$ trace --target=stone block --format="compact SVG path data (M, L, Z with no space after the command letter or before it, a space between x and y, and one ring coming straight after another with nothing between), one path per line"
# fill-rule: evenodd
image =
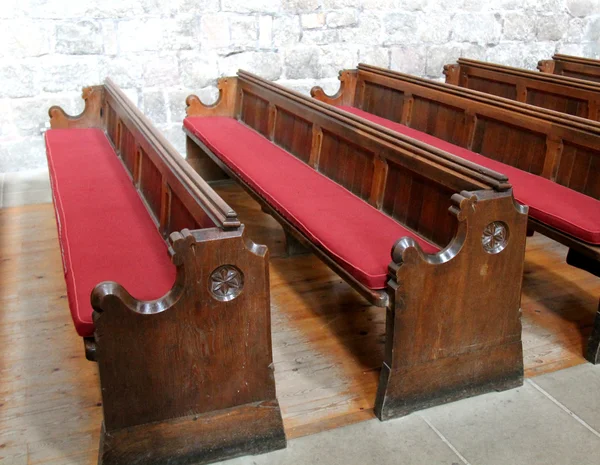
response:
M364 63L385 68L389 68L390 64L390 50L386 48L382 47L370 46L362 46L358 48L359 55L358 60L360 63Z
M536 29L536 16L522 12L509 12L504 15L504 39L511 40L525 40L529 41L535 39Z
M453 41L475 43L484 45L489 44L495 44L499 42L502 32L501 18L499 14L485 13L457 13L452 20L452 31L451 38Z
M420 46L397 46L391 48L391 63L390 68L404 73L413 74L420 76L424 76L425 74L427 59L427 47L422 45Z
M264 49L272 47L273 37L273 18L270 16L260 16L258 19L258 27L259 31L258 40L258 47Z
M210 50L226 48L229 46L231 39L229 28L229 22L226 15L218 14L210 14L201 16L200 25L200 44L202 49Z
M240 69L252 72L268 80L275 80L279 79L282 73L282 63L281 56L275 52L265 51L249 51L229 55L224 57L220 57L218 65L221 76L233 76Z
M333 28L337 28L355 26L358 24L358 15L356 10L338 10L329 12L326 17L326 23L328 27Z
M56 43L55 48L58 53L75 55L96 54L100 54L104 52L102 28L99 22L95 21L83 20L82 21L66 22L59 23L56 27Z
M179 62L175 54L166 54L152 54L147 56L143 63L143 85L149 87L171 87L179 85L180 81Z
M562 39L566 35L569 24L569 17L566 15L551 14L549 15L536 16L536 21L537 37L538 41L557 41Z
M141 101L141 109L146 116L156 125L167 123L167 109L165 97L163 90L151 90L147 91L143 91Z
M39 91L39 87L36 83L36 73L37 71L35 63L18 61L2 60L0 67L0 81L2 84L0 87L0 98L4 97L13 98L26 97L36 95Z
M285 68L285 76L289 79L311 79L318 78L320 73L320 51L318 47L314 46L299 46L288 49L285 52L284 64Z
M295 15L296 16L276 16L273 20L273 27L272 31L273 37L273 45L279 48L288 47L296 45L299 43L302 33L299 16Z
M12 19L0 21L0 42L2 45L0 48L0 57L12 57L16 58L35 57L47 54L51 52L51 46L55 32L54 24L50 21Z
M100 75L101 61L98 56L72 55L48 55L35 60L36 79L40 86L42 91L47 92L80 91L82 87L100 84L105 77Z
M320 28L324 26L326 17L324 13L320 12L318 13L313 13L303 14L300 16L302 28L307 29L315 29Z
M118 23L117 33L120 53L150 51L156 51L160 50L163 44L163 29L165 25L164 21L159 18L151 18L147 19L134 19L122 21Z
M202 52L190 51L188 52L181 52L180 57L180 63L179 67L181 75L181 79L183 86L189 89L199 89L210 85L214 85L219 74L217 60L217 55L213 52Z

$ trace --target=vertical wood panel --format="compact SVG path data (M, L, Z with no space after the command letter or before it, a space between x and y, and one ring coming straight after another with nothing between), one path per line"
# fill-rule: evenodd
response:
M269 103L253 94L252 94L244 90L243 95L240 118L243 122L263 135L269 138Z
M586 101L565 95L560 95L549 92L536 89L529 89L527 96L527 103L533 105L568 114L585 118L588 118L588 105Z
M577 191L600 200L600 183L597 174L600 167L600 158L596 153L571 143L564 142L562 153L556 176L556 182Z
M321 153L319 159L318 171L340 184L361 198L368 201L370 199L374 172L374 154L362 148L327 131L323 130L321 149Z
M158 169L143 150L141 150L141 166L139 188L141 193L157 219L160 219L161 211L162 185L162 175Z
M304 162L308 163L310 158L313 142L312 123L305 120L284 110L278 109L273 136L273 141L280 146Z

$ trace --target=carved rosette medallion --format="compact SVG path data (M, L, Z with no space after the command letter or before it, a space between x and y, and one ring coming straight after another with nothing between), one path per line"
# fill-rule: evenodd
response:
M209 288L211 293L214 298L220 301L229 301L235 299L241 292L243 288L243 273L236 267L232 265L223 265L214 270L211 274L209 280Z
M496 221L487 225L484 230L482 236L482 244L485 251L491 254L496 254L502 251L506 247L508 240L508 227L504 222Z

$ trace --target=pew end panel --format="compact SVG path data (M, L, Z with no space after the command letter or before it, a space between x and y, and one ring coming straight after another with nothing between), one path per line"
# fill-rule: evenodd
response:
M70 116L59 106L52 106L48 111L51 129L93 128L105 128L105 95L104 86L100 85L98 86L91 86L83 88L82 93L82 98L84 101L84 110L78 115Z
M369 289L351 276L323 249L314 243L256 192L186 126L185 132L201 149L244 187L289 233L312 251L373 304L387 308L386 353L377 396L376 413L384 421L424 407L491 390L517 386L522 383L523 367L520 333L520 293L528 210L514 203L510 185L503 175L463 163L455 157L352 116L345 112L244 72L238 74L239 102L236 106L237 120L415 233L443 249L439 254L424 256L414 240L403 239L400 244L410 244L405 264L396 252L391 265L388 288L383 290ZM494 243L498 253L486 253L482 241ZM347 86L335 97L346 102ZM508 238L508 243L496 246L502 238ZM408 259L413 252L421 258Z
M446 65L447 83L440 83L364 64L359 64L357 85L364 90L358 94L353 106L359 109L436 137L492 159L544 178L595 199L599 199L600 187L596 176L600 161L600 127L594 122L463 88L446 85L458 83L460 64ZM600 258L600 248L529 217L528 235L537 231L569 247L568 263L597 275ZM597 361L600 321L596 321L586 357L593 362Z
M94 335L83 339L87 358L98 363L104 415L98 463L103 465L209 463L242 455L262 453L286 447L286 442L281 413L276 395L272 363L268 250L247 237L237 215L186 162L112 81L108 78L104 85L84 89L87 110L73 118L56 106L49 111L53 128L70 129L97 127L103 130L159 232L166 241L165 250L176 269L176 279L171 289L161 298L151 301L138 300L117 282L100 282L92 292Z
M99 463L105 464L142 463L207 463L240 455L260 453L285 447L283 425L275 391L270 336L270 327L268 251L265 246L256 245L245 237L242 227L234 232L212 228L171 233L172 259L177 268L177 279L171 291L162 298L151 302L142 302L135 299L116 283L107 282L99 284L92 293L95 326L96 352L102 388L104 420Z
M237 105L239 99L238 82L237 77L225 77L218 80L217 85L219 92L217 100L212 104L204 104L198 96L194 95L189 95L186 99L186 116L218 116L235 117L240 108ZM229 176L215 163L204 155L202 151L196 145L193 140L186 136L186 159L193 169L201 175L203 179L209 182L216 182L229 179Z
M331 96L327 95L321 86L314 86L310 92L311 96L319 100L329 104L338 106L341 105L353 105L356 93L357 77L357 70L340 70L338 78L341 84L338 92Z
M540 72L545 73L554 74L556 62L554 60L550 59L548 60L539 60L537 66L537 68Z
M376 399L376 414L383 420L405 415L413 411L493 390L502 390L520 386L523 378L523 366L520 317L521 279L506 279L512 276L521 276L523 271L527 209L515 203L510 193L495 193L488 191L455 193L450 211L455 216L459 224L457 233L450 245L437 255L426 255L411 239L403 238L393 247L388 284L391 298L387 317L385 357Z

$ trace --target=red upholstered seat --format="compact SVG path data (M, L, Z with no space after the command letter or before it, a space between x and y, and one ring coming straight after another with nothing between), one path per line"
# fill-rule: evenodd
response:
M529 216L590 244L600 244L600 201L573 190L544 178L491 159L406 126L374 115L353 107L339 106L344 110L383 126L498 172L507 175L512 186L515 199L524 204L529 206Z
M427 253L436 253L438 249L402 226L344 188L332 181L246 126L231 118L221 117L189 117L184 120L184 126L196 136L249 185L309 238L331 254L338 263L361 283L372 289L385 289L387 277L387 268L391 260L391 248L400 237L412 236Z
M170 259L167 247L137 193L128 175L103 132L98 129L68 129L64 130L51 130L46 133L47 154L68 296L71 313L78 334L85 337L92 335L94 329L90 296L94 286L103 281L117 281L136 299L152 300L162 296L173 286L176 270Z

